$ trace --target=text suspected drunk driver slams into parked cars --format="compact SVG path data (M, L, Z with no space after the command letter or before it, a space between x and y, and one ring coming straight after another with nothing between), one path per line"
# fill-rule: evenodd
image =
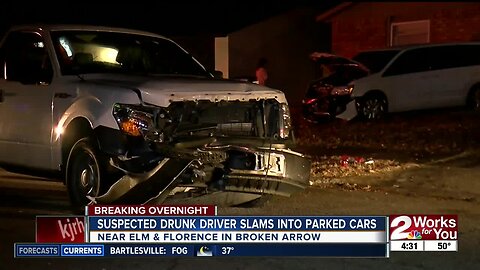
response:
M376 223L374 219L350 219L348 222L343 219L338 219L334 218L330 219L307 219L303 222L299 219L281 219L277 220L276 225L274 219L263 218L259 219L238 219L193 218L184 218L180 219L174 218L163 219L143 218L120 219L110 218L98 218L97 223L98 229L111 229L115 230L120 229L126 230L145 229L175 229L179 228L190 229L272 229L276 227L283 228L290 227L314 229L343 229L347 228L356 229L376 229Z

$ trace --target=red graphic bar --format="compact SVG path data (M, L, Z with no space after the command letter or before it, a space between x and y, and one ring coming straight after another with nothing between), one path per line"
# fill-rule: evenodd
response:
M85 224L86 224L84 216L36 216L36 243L85 243Z
M216 206L212 205L88 205L86 213L90 216L215 216L217 212Z

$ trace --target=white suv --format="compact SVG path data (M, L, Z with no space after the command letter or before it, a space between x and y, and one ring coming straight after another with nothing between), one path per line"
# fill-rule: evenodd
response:
M363 52L352 58L370 69L370 75L356 80L351 83L349 89L353 89L352 96L356 101L356 106L359 116L369 119L381 118L386 112L397 112L424 109L460 106L467 105L473 108L480 108L480 43L469 43L441 44L432 44Z
M12 28L3 39L0 48L0 63L3 69L0 81L0 163L32 168L62 172L73 204L77 208L90 203L110 203L125 204L161 203L169 196L186 193L191 197L221 192L245 195L231 201L241 203L265 194L288 195L307 186L309 182L310 162L305 156L289 149L293 141L288 105L283 92L254 84L217 79L188 53L171 40L156 34L126 29L85 26L46 25L42 26L27 25Z

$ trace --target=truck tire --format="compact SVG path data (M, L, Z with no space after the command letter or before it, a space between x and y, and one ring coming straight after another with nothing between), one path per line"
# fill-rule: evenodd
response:
M66 184L72 207L74 212L80 212L84 211L84 208L90 201L87 196L94 197L99 196L105 188L106 177L105 168L105 158L99 154L98 146L92 138L80 138L72 147L68 156L66 168Z

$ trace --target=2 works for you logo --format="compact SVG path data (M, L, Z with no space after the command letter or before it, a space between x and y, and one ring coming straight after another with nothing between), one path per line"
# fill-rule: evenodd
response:
M458 237L458 219L457 215L392 215L390 218L390 240L456 240Z

